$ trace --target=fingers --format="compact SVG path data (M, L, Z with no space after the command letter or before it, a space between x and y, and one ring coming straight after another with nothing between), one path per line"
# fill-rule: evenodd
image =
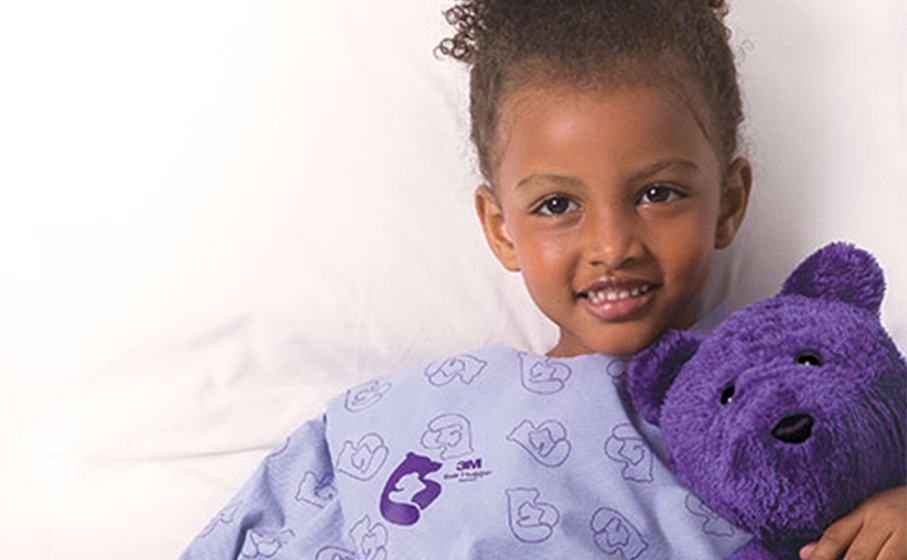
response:
M887 542L890 535L884 532L874 531L870 531L868 527L858 534L852 543L847 549L847 553L844 556L844 560L863 560L876 559L880 558L880 552Z
M828 527L820 539L801 548L799 554L801 560L834 560L840 558L847 560L907 560L907 487L901 486L881 492L869 498L851 513L841 518Z
M899 539L896 534L888 539L877 556L877 560L902 560L907 559L907 542L903 539Z
M848 515L840 519L828 527L807 557L803 555L804 549L813 545L808 545L801 550L800 555L804 560L836 560L847 550L857 544L854 539L863 527L863 516ZM849 553L845 560L855 560L864 556L855 556L851 559ZM873 556L868 556L867 558L873 558Z
M816 547L816 543L812 542L805 545L801 548L799 552L799 556L800 560L810 560L811 557Z
M900 538L896 535L892 535L887 541L885 541L875 555L866 551L855 550L852 546L844 560L856 560L862 558L876 558L876 560L907 560L907 540ZM817 543L813 542L803 546L798 553L801 560L813 560L813 555L817 547Z
M907 488L902 486L880 492L864 502L857 511L863 511L863 527L848 550L844 560L859 560L865 558L875 558L879 560L907 560Z

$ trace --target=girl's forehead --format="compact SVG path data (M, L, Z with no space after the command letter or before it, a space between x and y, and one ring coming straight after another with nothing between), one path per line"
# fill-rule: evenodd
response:
M662 84L640 81L615 85L601 86L562 84L524 86L507 94L502 101L498 130L500 138L512 131L513 127L542 118L563 118L573 115L593 114L601 120L618 120L642 116L635 112L650 112L654 106L669 113L682 113L689 116L707 138L711 137L702 112L697 94L679 84Z
M697 113L684 95L671 88L646 85L639 85L604 88L574 88L559 85L552 87L527 87L512 93L503 104L496 145L496 169L535 161L554 160L564 155L576 160L595 159L600 150L644 160L650 155L659 156L658 152L694 151L698 154L717 158L717 154Z
M672 89L658 86L642 85L631 85L602 88L573 87L566 85L553 85L551 86L534 86L521 88L513 92L505 98L502 104L502 124L513 125L515 120L530 118L541 111L546 113L601 112L606 112L614 108L626 111L627 105L637 101L641 103L654 102L667 105L677 110L687 110L684 96Z

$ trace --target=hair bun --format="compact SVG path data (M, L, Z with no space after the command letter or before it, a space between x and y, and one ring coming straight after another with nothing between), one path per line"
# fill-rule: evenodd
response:
M475 57L477 36L482 25L483 2L477 0L473 1L467 0L451 7L443 12L445 19L455 30L454 36L443 39L437 47L435 51L463 62L472 63Z
M728 14L729 10L726 0L707 0L707 4L710 9L715 13L715 15L722 19Z

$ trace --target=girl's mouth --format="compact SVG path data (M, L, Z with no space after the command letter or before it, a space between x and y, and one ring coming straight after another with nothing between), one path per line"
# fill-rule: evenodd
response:
M617 287L617 286L584 292L580 297L585 297L592 303L597 305L599 304L616 302L625 300L631 298L637 298L650 292L654 287L654 285L645 283L630 289Z
M597 285L579 294L580 298L585 300L585 306L592 315L602 320L609 321L624 321L636 318L654 300L654 293L659 285L646 282L635 282L631 283L619 282L609 282Z

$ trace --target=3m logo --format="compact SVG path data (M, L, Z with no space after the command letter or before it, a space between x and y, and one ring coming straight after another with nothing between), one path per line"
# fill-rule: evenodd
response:
M478 470L482 468L482 459L480 458L465 460L458 462L456 467L458 471L474 470Z
M421 516L421 512L430 506L438 498L442 491L441 485L428 477L430 474L439 470L443 465L423 456L409 452L406 457L391 474L380 497L380 512L385 519L397 525L408 526L416 524Z
M452 465L455 469L444 474L444 480L455 480L459 483L470 483L478 481L492 474L491 470L487 469L483 462L482 457L462 460Z

